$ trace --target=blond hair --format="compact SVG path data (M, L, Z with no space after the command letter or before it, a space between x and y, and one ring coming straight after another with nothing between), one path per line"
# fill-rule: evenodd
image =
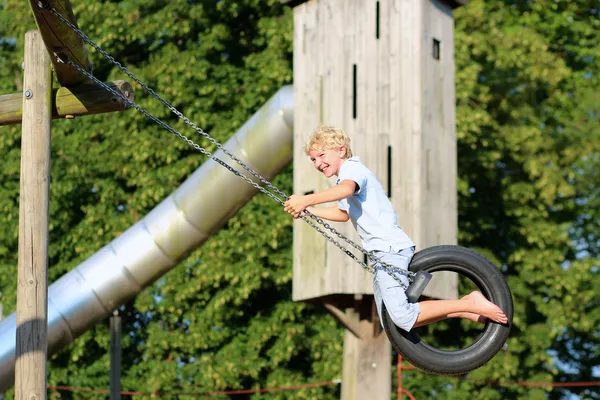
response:
M347 134L340 128L328 126L320 126L313 131L305 146L305 153L308 155L311 150L320 151L324 149L338 149L345 146L346 151L345 158L349 158L352 157L352 153L350 145L351 140Z

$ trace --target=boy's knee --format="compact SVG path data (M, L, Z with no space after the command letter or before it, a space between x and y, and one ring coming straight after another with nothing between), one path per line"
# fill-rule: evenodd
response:
M411 330L415 323L419 313L419 309L418 304L411 304L407 302L400 307L394 310L388 310L389 315L393 323L400 328L408 332Z

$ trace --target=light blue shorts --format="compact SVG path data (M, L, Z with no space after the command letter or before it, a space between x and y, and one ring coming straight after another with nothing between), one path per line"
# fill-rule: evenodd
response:
M400 328L408 332L414 325L420 312L420 305L417 303L409 303L405 291L393 277L389 275L382 265L376 265L376 271L374 275L373 288L377 310L381 318L382 302L385 303L388 314L394 323ZM382 261L386 263L404 270L408 270L408 266L414 254L414 246L397 252L387 252L377 251L373 254ZM398 272L397 275L404 284L408 286L409 282L407 276Z

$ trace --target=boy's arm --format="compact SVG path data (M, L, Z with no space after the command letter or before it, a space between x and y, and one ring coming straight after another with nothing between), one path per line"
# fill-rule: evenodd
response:
M353 195L357 187L356 183L351 180L345 180L323 191L311 194L306 196L308 201L311 202L306 206L316 205L334 201L338 201L349 197Z
M336 206L331 206L329 207L308 207L307 210L308 211L315 216L321 218L336 222L347 222L349 219L349 215L344 211L340 209ZM298 217L294 216L297 218L303 214L300 214Z
M354 194L357 184L351 180L345 180L340 183L329 188L323 191L308 195L292 195L285 203L285 211L293 215L295 214L299 214L310 206L340 200L349 197Z

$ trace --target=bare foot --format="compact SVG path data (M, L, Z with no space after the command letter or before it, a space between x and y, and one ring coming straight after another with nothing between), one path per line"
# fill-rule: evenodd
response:
M449 319L450 318L463 318L468 319L475 322L481 323L483 324L487 322L487 318L479 314L474 313L470 312L456 312L458 313L454 313L448 314ZM469 300L471 296L470 295L466 295L461 298L461 300Z
M468 299L474 302L474 306L473 311L480 316L485 317L502 324L506 324L508 321L508 319L504 312L496 305L485 298L482 293L475 291L464 297L464 299Z

